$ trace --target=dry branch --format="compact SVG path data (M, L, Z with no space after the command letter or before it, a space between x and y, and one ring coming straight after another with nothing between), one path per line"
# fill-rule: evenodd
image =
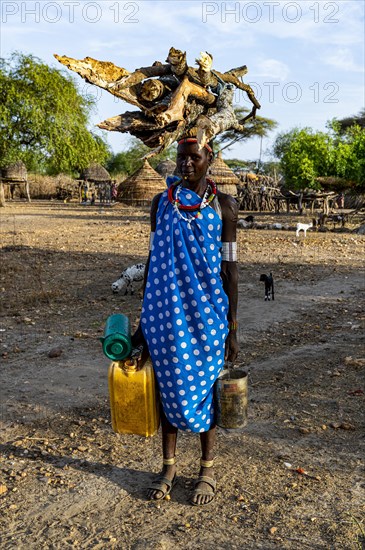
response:
M75 72L88 82L108 91L112 94L138 107L143 107L138 100L136 91L133 87L123 91L111 86L116 82L129 74L127 70L117 66L110 62L99 61L87 56L82 60L78 60L65 56L59 56L54 53L54 57L61 63L71 70Z
M231 128L243 132L243 124L248 118L253 117L260 106L250 86L241 82L240 77L247 73L246 65L231 69L223 74L212 69L213 58L208 52L202 52L197 60L198 69L188 66L185 52L171 47L165 64L156 61L153 65L136 69L133 73L110 62L96 60L90 57L78 60L65 56L54 55L58 61L78 74L88 82L92 83L125 101L140 108L141 112L133 113L129 112L106 120L97 125L101 128L112 131L129 132L140 139L152 149L148 157L164 150L175 140L185 134L196 135L201 146L218 134ZM251 112L241 121L237 121L232 105L235 87L245 91L253 105Z

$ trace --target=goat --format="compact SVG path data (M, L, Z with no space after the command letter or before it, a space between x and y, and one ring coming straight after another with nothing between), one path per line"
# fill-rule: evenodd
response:
M248 228L252 228L253 224L255 221L255 220L254 216L250 215L242 219L239 219L237 223L237 227L245 229Z
M337 224L341 223L341 227L345 227L346 222L347 220L347 216L344 214L334 214L328 218L333 222L334 230Z
M321 230L325 229L326 224L328 217L328 215L321 212L318 216L317 218L313 218L312 220L313 228L315 228L317 230Z
M270 271L270 275L262 274L260 276L260 281L265 283L265 301L270 301L270 300L274 301L274 280L271 272Z
M113 293L119 293L124 287L125 289L124 295L127 295L129 290L132 296L134 292L133 282L139 282L143 280L145 271L145 264L135 264L125 269L121 274L120 278L111 285Z
M299 233L302 229L304 231L304 235L306 238L306 234L307 230L313 227L313 223L311 222L307 224L301 223L297 223L296 228L296 236L299 237Z

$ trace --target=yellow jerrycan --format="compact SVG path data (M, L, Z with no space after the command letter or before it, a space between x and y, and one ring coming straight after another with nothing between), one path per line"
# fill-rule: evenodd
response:
M128 359L121 361L114 361L109 365L108 380L111 410L112 428L116 433L141 435L146 437L155 435L158 430L160 418L159 411L159 403L156 388L153 367L149 356L146 361L141 363L137 367L137 362L132 359Z

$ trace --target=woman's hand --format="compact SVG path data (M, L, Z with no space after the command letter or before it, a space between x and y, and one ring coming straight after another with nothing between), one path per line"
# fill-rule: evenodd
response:
M238 355L239 351L239 347L237 339L237 331L235 330L231 330L228 334L225 344L225 361L227 362L231 362L233 363L236 359Z
M147 349L147 345L142 332L142 331L139 325L136 331L131 337L132 345L132 349L131 353L130 358L135 360L140 367L141 360L146 358Z
M146 345L145 339L142 332L140 325L139 325L137 329L133 335L131 337L132 347L135 348L139 348L140 346L145 347Z

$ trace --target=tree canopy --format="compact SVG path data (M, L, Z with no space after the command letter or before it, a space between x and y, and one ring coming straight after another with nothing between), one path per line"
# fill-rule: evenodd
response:
M108 155L108 147L101 137L89 131L87 126L90 113L95 106L95 99L80 94L72 78L45 64L39 59L31 55L14 52L8 60L0 57L0 162L3 167L17 160L23 160L29 170L53 173L65 172L74 173L80 171L94 161L102 164Z
M320 187L315 180L318 175L325 176L329 175L331 160L331 153L330 136L322 132L315 132L310 128L301 129L295 128L288 132L280 134L276 139L274 146L274 150L275 156L279 158L281 162L281 168L285 176L287 185L295 189L312 188Z
M333 172L338 176L354 182L358 186L365 187L365 109L359 115L340 120L334 119L328 123L328 127L333 139L334 154L333 155Z
M357 115L349 116L351 117L346 117L337 121L336 119L336 121L338 125L338 130L337 130L340 134L344 134L348 129L356 125L360 127L361 128L365 129L365 109L362 109Z
M321 188L317 178L327 176L343 178L343 187L350 185L361 187L365 187L365 130L355 123L350 125L344 130L341 122L334 119L327 124L328 132L316 132L309 128L300 129L294 128L288 132L279 134L275 141L273 149L275 156L280 159L280 166L289 188L298 189L310 188L317 189Z
M277 123L275 120L263 117L257 116L255 118L248 119L244 124L244 132L238 132L233 129L226 131L216 138L215 142L218 146L220 150L223 150L230 147L236 143L248 140L253 137L266 137L269 133L277 127ZM250 110L244 107L235 107L235 111L237 119L240 120L245 117Z

